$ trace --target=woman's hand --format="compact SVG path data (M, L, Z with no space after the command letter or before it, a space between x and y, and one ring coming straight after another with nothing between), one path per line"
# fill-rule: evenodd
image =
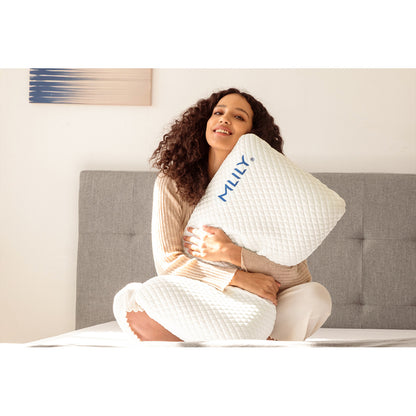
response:
M209 226L203 226L202 229L188 227L187 230L194 235L190 236L184 236L184 247L195 257L210 261L225 261L241 267L241 247L235 245L221 229ZM263 298L270 300L273 304L277 305L277 294L281 285L272 276L260 273L245 272L241 270L237 270L229 285L239 287Z
M184 247L189 251L192 256L210 261L223 261L231 263L241 268L241 248L232 242L226 234L219 228L208 226L203 226L202 229L188 227L187 230L194 235L190 236L184 236Z
M254 273L237 270L229 285L239 287L263 298L267 299L271 301L276 305L277 303L277 294L280 287L280 283L278 282L271 276L260 273Z

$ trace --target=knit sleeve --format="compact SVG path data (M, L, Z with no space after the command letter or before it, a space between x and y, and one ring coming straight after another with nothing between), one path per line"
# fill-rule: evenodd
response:
M237 269L233 267L225 268L208 264L193 258L189 258L183 253L182 238L184 230L192 210L192 208L182 201L179 197L176 190L176 186L173 180L159 173L154 185L152 217L152 246L155 265L158 275L170 274L187 277L202 281L209 284L222 291L229 284Z
M247 249L243 248L241 254L241 267L244 271L261 273L273 276L277 281L281 283L280 289L282 290L293 286L311 281L312 278L307 265L307 261L305 260L297 265L291 266L286 266L275 263L271 261L264 256L259 255Z

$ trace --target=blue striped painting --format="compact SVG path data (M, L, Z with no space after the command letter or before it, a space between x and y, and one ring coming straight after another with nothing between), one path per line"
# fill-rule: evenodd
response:
M31 68L30 73L30 80L29 103L77 104L102 105L129 105L146 106L151 105L152 69L146 69L71 69L49 68Z

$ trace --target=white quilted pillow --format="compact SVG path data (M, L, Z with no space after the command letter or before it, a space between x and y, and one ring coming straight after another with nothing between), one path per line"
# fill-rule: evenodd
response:
M144 283L132 283L123 288L115 297L113 307L114 315L121 328L125 331L131 333L125 318L127 311L140 311L145 310L148 315L178 337L184 341L201 341L247 339L267 339L273 329L276 316L276 309L273 303L249 292L236 287L229 286L222 292L205 283L185 277L168 275L162 275L150 279Z
M276 263L288 266L296 265L307 258L321 243L335 226L345 211L345 201L336 193L310 174L300 168L257 136L253 134L246 134L241 137L221 166L209 184L204 195L198 203L189 220L188 225L199 229L204 225L211 225L222 229L234 243L266 257Z

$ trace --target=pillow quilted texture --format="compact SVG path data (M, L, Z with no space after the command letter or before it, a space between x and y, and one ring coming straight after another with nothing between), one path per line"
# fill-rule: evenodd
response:
M307 258L324 240L345 212L345 201L336 193L312 175L298 167L285 156L274 149L267 143L254 134L246 134L241 137L214 176L192 214L187 225L197 228L207 225L221 228L234 243L266 257L273 262L283 265L290 266L298 264Z
M114 300L113 310L120 327L126 332L131 332L125 319L125 313L129 310L141 311L145 310L148 315L178 337L184 341L201 341L247 339L267 339L273 329L276 316L276 309L273 303L249 292L236 287L228 287L222 292L205 283L185 277L168 275L161 275L147 280L144 284L138 283L130 284L118 292Z

